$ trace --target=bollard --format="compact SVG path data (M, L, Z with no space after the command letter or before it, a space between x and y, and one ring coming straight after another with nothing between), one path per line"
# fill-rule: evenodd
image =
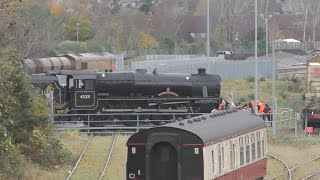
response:
M298 134L297 130L298 132L298 127L297 123L299 119L300 121L300 113L296 113L295 111L295 137L297 137L297 132Z

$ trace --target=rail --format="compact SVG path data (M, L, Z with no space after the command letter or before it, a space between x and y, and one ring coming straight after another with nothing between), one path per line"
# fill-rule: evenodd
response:
M104 176L106 171L111 159L113 153L114 145L116 140L117 132L113 134L113 137L112 144L110 148L109 155L104 168L102 173L99 179L100 180L102 180Z
M290 170L287 164L283 161L275 156L270 154L269 152L268 155L269 156L277 160L282 163L285 167L286 171L280 174L269 179L269 180L273 180L281 176L285 173L288 172L288 180L291 180L292 179L292 175Z
M316 172L304 178L303 179L303 180L307 180L311 178L315 177L315 176L320 174L320 171L319 171L317 172Z
M315 161L320 159L320 156L317 157L312 159L304 162L289 169L287 169L287 171L285 171L270 179L270 180L273 179L274 179L281 176L287 172L288 170L289 171L291 175L291 172L300 167L311 162ZM316 174L312 176L318 175ZM318 173L320 173L319 171Z
M93 136L93 134L92 132L88 140L86 145L83 150L76 164L69 175L66 179L67 180L69 180L73 174L80 162L84 154L85 153L88 146Z

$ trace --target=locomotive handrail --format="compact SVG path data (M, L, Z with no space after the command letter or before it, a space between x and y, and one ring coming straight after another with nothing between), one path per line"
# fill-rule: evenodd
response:
M163 114L168 115L194 115L211 114L209 113L180 113L174 112L176 113L164 113L166 112L160 113L144 113L135 112L131 113L111 113L95 114L53 114L53 116L100 116L117 115L165 115Z

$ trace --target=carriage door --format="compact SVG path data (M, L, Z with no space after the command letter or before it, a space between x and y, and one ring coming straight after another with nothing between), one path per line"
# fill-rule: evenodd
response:
M176 149L169 143L165 142L161 142L154 145L151 150L150 156L151 164L150 172L151 178L149 179L156 180L177 180L178 178L178 173L177 169L178 165L178 158Z

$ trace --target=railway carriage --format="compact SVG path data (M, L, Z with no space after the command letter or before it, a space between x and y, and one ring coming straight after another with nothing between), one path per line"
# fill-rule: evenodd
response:
M305 101L305 105L302 111L303 122L302 126L303 128L308 127L320 128L320 74L320 51L315 51L310 54L307 61L306 68L307 66L306 80Z
M267 162L266 153L266 126L264 122L260 117L245 111L239 111L232 109L219 112L198 116L185 120L156 127L139 132L130 137L127 143L127 180L211 180L215 179L234 180L251 180L262 179L266 174L266 166Z

